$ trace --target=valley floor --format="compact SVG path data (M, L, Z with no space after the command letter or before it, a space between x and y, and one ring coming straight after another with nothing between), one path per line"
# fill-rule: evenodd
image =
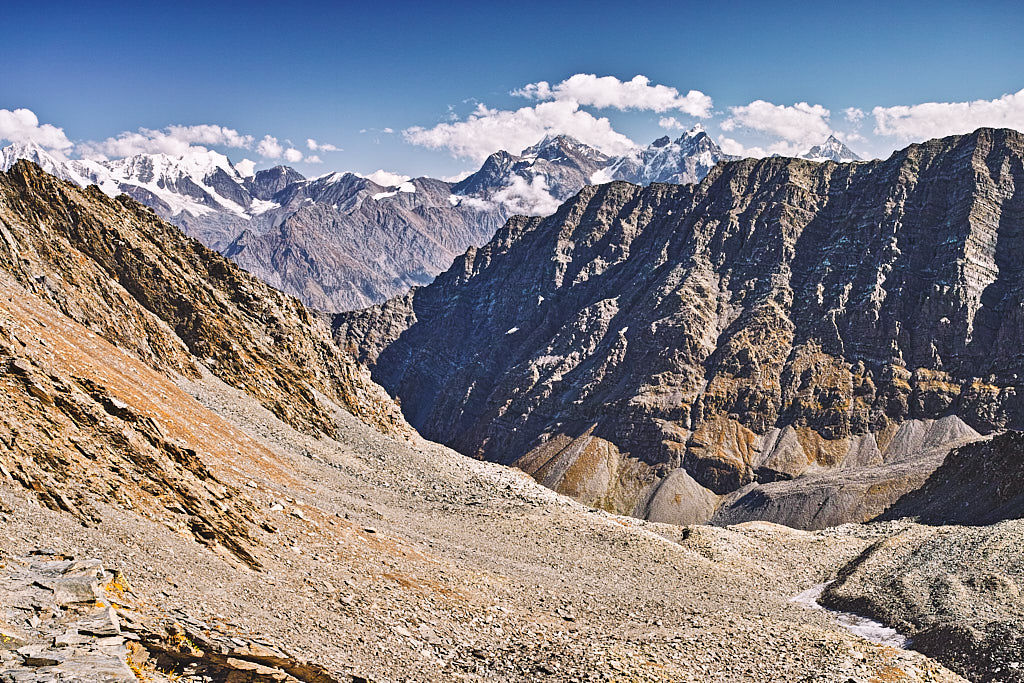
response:
M760 522L723 528L663 526L592 510L540 487L523 473L463 457L438 445L415 439L403 444L383 436L338 409L339 439L321 441L292 430L245 395L208 376L178 384L213 413L225 419L273 455L206 463L219 480L240 490L263 522L250 548L262 569L253 570L225 551L199 544L194 535L111 501L95 503L102 521L89 527L39 504L35 496L0 476L1 565L40 548L81 558L96 558L128 577L143 615L179 614L267 638L297 656L325 667L335 680L381 681L948 681L963 680L923 655L869 642L846 631L830 612L807 609L790 598L827 580L876 541L907 528L906 522L843 526L819 532L803 532ZM141 674L158 681L163 675L151 670Z

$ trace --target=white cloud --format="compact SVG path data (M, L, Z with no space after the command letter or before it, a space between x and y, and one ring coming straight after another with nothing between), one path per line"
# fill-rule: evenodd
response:
M548 192L548 188L546 180L543 176L537 175L529 182L519 176L513 176L513 184L494 194L493 201L504 204L512 213L535 216L552 214L559 207L560 202Z
M90 141L81 143L75 147L82 157L96 159L117 158L146 153L161 153L176 156L183 155L191 151L206 151L205 145L216 145L237 148L250 148L253 142L253 136L244 135L233 129L212 124L192 125L194 126L171 125L159 130L153 129L141 128L136 131L126 131L115 137L110 137L102 141Z
M503 149L517 154L549 133L562 133L570 135L608 154L621 154L637 146L629 138L614 130L606 117L599 118L579 109L579 103L570 101L551 101L515 110L494 110L480 104L465 120L439 124L431 128L413 127L403 131L405 139L414 144L435 149L448 149L454 156L468 158L479 162L498 149Z
M823 142L831 132L829 121L830 111L821 105L811 105L805 102L800 102L793 105L778 105L761 100L756 100L747 105L730 108L731 116L721 123L722 130L729 131L744 128L772 135L792 144L776 143L768 150L784 153Z
M14 142L33 142L42 147L53 150L66 150L72 147L73 143L67 138L63 130L50 124L39 124L38 118L34 112L25 108L13 109L15 110L0 109L0 139L4 139Z
M249 177L254 175L255 166L255 162L247 158L233 164L237 171L244 177Z
M871 112L876 122L874 133L904 139L924 139L971 132L980 127L1005 127L1024 130L1024 88L1016 93L1008 94L996 99L946 103L936 102L888 107L875 107Z
M284 153L284 148L275 137L266 134L256 147L257 153L266 158L273 159L279 159Z
M725 154L741 157L746 157L759 158L768 156L768 152L764 148L755 146L753 147L747 147L736 140L722 135L717 138L719 146Z
M286 161L293 163L297 163L303 161L303 156L302 152L297 149L293 148L289 148L284 151L283 155Z
M658 120L658 125L663 128L669 130L686 128L685 126L674 117L663 117Z
M318 164L323 163L321 158L317 155L308 155L304 158L305 163L314 164Z
M457 183L471 175L476 171L474 170L466 170L456 174L442 177L441 179L446 182L453 183Z
M390 127L386 127L382 129L381 128L381 132L387 134L393 134L394 130Z
M411 176L394 173L382 169L378 169L372 173L362 176L377 184L386 187L398 186L411 179Z
M333 152L342 151L341 148L332 144L324 143L318 143L315 139L309 138L306 142L308 149L315 152L317 151L324 152Z
M858 126L865 116L865 111L855 107L850 107L844 110L844 115L847 121Z
M489 211L494 208L494 204L490 201L476 197L451 195L450 200L453 205L464 206L479 211Z
M599 108L614 108L620 110L648 110L658 112L677 110L695 117L705 118L711 115L712 99L700 91L692 90L683 96L676 88L659 84L651 85L648 77L639 74L629 81L622 81L615 77L579 73L553 86L544 81L529 84L520 89L515 90L512 94L539 100L550 100L575 102L582 106L593 106Z
M194 144L224 146L234 148L251 148L254 138L250 135L244 135L233 129L213 124L192 125L194 126L170 125L165 130L167 136Z

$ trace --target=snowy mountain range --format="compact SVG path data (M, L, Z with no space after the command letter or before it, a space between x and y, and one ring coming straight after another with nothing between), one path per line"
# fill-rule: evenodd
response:
M699 125L674 140L664 137L621 157L611 157L567 135L550 135L517 155L502 150L488 157L479 170L457 183L422 176L386 186L360 174L335 172L309 179L283 165L246 175L224 155L214 151L196 151L183 156L143 154L107 161L67 159L33 144L15 144L0 150L0 169L6 170L19 158L29 159L51 174L83 186L94 183L107 195L128 194L211 248L221 252L276 287L323 311L343 311L378 303L413 286L427 284L469 247L483 245L512 214L547 215L586 185L622 180L638 184L699 182L717 162L729 159ZM857 159L839 140L833 138L811 149L804 158Z

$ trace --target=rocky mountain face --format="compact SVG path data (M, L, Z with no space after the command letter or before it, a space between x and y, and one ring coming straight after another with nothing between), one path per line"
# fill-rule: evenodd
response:
M807 502L799 484L832 501L827 521L804 512L791 522L803 526L862 520L881 513L941 463L942 447L977 439L979 433L1024 426L1018 394L1024 362L1018 342L1024 330L1020 227L1024 222L1024 136L1015 131L982 129L973 134L912 145L886 160L852 164L822 164L783 157L718 164L698 185L637 187L623 182L583 189L549 218L514 217L482 249L470 249L430 285L369 309L337 316L334 330L339 343L372 366L374 378L400 400L406 417L424 434L469 455L517 465L559 492L610 510L675 522L704 521L747 505L758 519L785 495ZM851 482L838 475L855 476L872 501L835 499Z
M391 189L352 174L332 174L325 177L290 185L276 194L275 201L281 207L270 212L278 221L268 229L247 228L220 248L224 254L275 287L295 295L320 310L342 310L366 305L417 285L426 284L470 244L483 244L504 220L505 211L494 204L455 200L447 183L427 178L414 179Z
M353 173L334 173L308 180L292 169L280 166L244 177L226 157L215 152L198 152L179 157L149 153L111 161L66 160L35 146L13 145L0 151L0 169L7 169L19 158L31 159L50 173L83 186L94 183L112 197L123 192L152 208L162 217L281 290L320 310L335 311L361 308L430 281L470 246L483 246L511 214L547 215L586 184L622 177L639 182L695 182L723 156L706 134L695 131L670 144L653 146L630 157L613 159L566 135L551 135L517 155L499 151L487 159L479 170L456 184L423 177L387 187Z
M831 134L823 144L812 146L801 158L817 161L832 161L841 163L845 163L855 161L862 161L860 157L841 141Z

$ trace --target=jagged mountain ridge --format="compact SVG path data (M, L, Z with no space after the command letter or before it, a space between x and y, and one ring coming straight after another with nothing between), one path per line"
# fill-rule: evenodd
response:
M646 147L615 159L592 180L596 183L614 180L623 180L640 185L647 185L651 183L675 183L679 184L699 182L719 161L732 160L737 157L725 155L699 124L673 141L666 135Z
M623 183L585 188L549 218L512 218L483 249L471 249L432 284L373 308L337 317L338 342L373 366L374 378L399 399L410 422L427 436L475 456L517 464L551 487L595 505L642 516L658 507L660 519L706 520L733 493L783 480L904 461L932 437L913 437L938 418L952 416L937 438L955 442L980 432L1024 425L1024 414L1015 398L1024 362L1016 341L1024 332L1019 231L1024 215L1024 137L1016 131L983 129L975 133L910 146L884 161L832 165L779 157L721 163L698 185L639 187ZM887 493L867 511L875 515L921 479L901 483L887 479L871 489Z
M275 167L244 177L225 156L214 152L199 152L181 157L147 153L106 162L65 159L34 146L14 145L4 149L0 167L6 169L18 158L29 158L54 175L84 186L93 182L112 197L122 192L155 209L158 214L276 287L323 311L349 310L376 303L415 286L428 283L469 246L483 246L511 214L546 215L585 185L615 177L645 184L652 182L695 182L724 155L706 134L696 129L670 144L657 143L626 157L612 158L566 135L550 135L517 156L503 151L491 155L476 172L457 183L421 177L389 187L352 173L334 173L308 180L288 167Z

